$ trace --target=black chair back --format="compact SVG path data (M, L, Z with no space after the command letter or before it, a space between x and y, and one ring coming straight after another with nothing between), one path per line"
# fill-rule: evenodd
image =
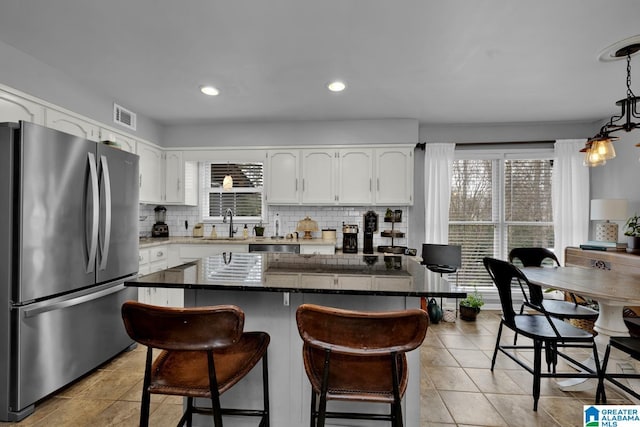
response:
M508 326L515 327L515 311L513 307L513 302L511 292L511 285L514 278L529 283L525 275L515 266L508 262L488 257L484 257L483 263L498 290L503 313L503 317L505 322Z
M554 253L548 249L539 247L528 247L524 248L515 248L510 251L509 256L509 261L513 263L518 259L524 267L540 267L545 259L551 259L558 267L560 264ZM540 306L543 301L543 292L540 286L528 284L529 292L529 303Z
M421 256L423 260L421 263L431 270L440 273L455 273L462 264L461 245L430 244L423 244Z

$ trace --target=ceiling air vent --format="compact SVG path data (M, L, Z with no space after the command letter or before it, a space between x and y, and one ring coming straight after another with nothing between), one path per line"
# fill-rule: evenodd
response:
M114 103L114 122L130 129L136 130L136 114L126 109L119 105Z

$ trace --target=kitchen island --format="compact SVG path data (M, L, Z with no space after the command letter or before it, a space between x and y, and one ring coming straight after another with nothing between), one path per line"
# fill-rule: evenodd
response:
M325 255L308 255L273 253L238 253L227 252L140 277L134 281L127 282L126 286L184 288L184 305L189 306L236 304L246 313L245 330L261 330L270 334L269 361L271 425L282 427L296 427L309 424L310 386L305 374L302 359L302 343L296 327L295 312L299 304L310 303L341 308L372 311L399 310L420 307L421 297L464 297L467 293L452 286L438 275L425 269L417 259L401 256L348 254ZM418 350L407 354L410 373L403 408L406 425L420 425L420 355ZM223 404L231 407L255 401L257 408L261 401L261 378L259 370L254 370L242 383L223 395ZM237 426L253 426L256 422L231 417L224 425ZM364 422L352 421L347 425L343 420L329 420L327 426L343 425L365 426ZM387 412L387 405L370 405L361 403L374 411ZM210 425L210 420L196 419L195 425ZM341 406L332 401L333 408Z

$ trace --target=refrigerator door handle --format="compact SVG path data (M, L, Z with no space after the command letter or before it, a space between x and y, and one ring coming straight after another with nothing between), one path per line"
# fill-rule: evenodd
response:
M103 244L101 248L101 257L99 269L104 270L107 264L110 244L112 217L112 204L111 183L108 164L106 156L102 155L100 161L105 192L104 196L105 206L105 211L104 224L105 228Z
M124 283L119 284L99 291L55 303L47 304L29 309L24 309L23 314L25 318L30 318L48 312L64 308L66 308L82 304L90 301L95 300L114 293L122 291L125 287Z
M86 269L87 273L90 273L94 271L97 249L99 227L99 189L96 162L94 154L90 152L88 155L88 159L92 193L92 206L91 231L88 257Z

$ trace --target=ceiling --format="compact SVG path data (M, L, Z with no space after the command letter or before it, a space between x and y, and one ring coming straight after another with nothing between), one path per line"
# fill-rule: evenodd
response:
M69 75L75 81L137 113L167 125L203 122L227 122L404 118L416 119L422 124L460 124L604 120L618 111L614 101L625 97L626 61L599 62L600 51L623 39L640 34L640 2L636 0L540 0L532 1L494 0L133 0L3 0L0 15L0 40ZM338 94L328 92L325 85L334 78L345 81L348 89ZM221 90L218 97L206 97L198 91L202 84L213 84ZM637 55L631 59L637 83L640 79L640 62Z

